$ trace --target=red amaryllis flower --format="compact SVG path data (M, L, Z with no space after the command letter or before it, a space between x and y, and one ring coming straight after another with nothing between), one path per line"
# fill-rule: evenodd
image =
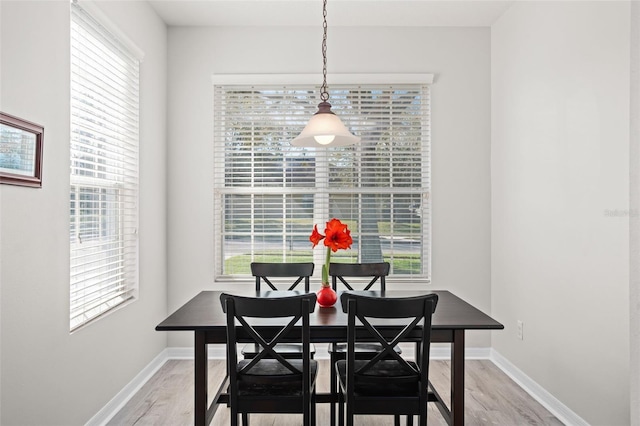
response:
M330 248L334 253L339 249L346 249L350 248L353 241L348 228L346 224L344 224L337 219L333 218L328 222L325 231L326 236L325 238L324 245Z
M339 220L335 218L326 223L325 235L320 234L317 229L317 225L314 225L313 231L309 238L315 248L323 238L324 240L324 244L327 248L325 262L322 266L322 284L324 288L329 286L328 272L330 263L331 251L335 252L339 249L346 249L350 248L353 241L348 227Z
M313 248L326 236L324 236L318 232L317 225L315 225L313 229L312 233L309 238L309 240L313 243Z

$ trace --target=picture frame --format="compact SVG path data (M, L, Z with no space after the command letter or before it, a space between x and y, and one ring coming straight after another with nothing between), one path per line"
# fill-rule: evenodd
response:
M0 112L0 184L6 184L41 188L42 184L42 160L44 127L28 121L5 113Z

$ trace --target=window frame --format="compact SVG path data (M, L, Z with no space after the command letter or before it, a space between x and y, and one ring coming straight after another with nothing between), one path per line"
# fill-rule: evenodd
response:
M71 57L70 76L71 105L70 136L70 271L69 328L72 333L103 318L138 299L139 287L139 246L138 229L139 225L140 119L140 69L144 54L93 3L73 0L70 10ZM124 62L120 64L94 62L99 68L90 74L73 62L84 56L91 61L90 56L99 57L101 49L105 49ZM96 261L85 261L80 271L73 258L80 253L92 259L99 254L99 268L108 278L98 280L73 278L77 273L88 274ZM75 25L98 38L95 50L77 51L73 45L75 37L86 42L90 40L74 29ZM100 76L119 69L126 76L121 83L113 83L110 89L86 81L92 78L105 82ZM100 293L94 308L86 299L80 304L82 309L74 309L74 294L78 291ZM92 231L84 252L77 249L78 242L82 240L81 217L88 217ZM85 200L79 195L83 193L96 195ZM95 112L86 112L79 106L95 108ZM108 99L99 98L96 93L111 95ZM95 211L84 215L80 212L83 208ZM114 125L127 130L115 132ZM119 88L126 88L117 95L113 95ZM85 287L73 288L84 282ZM78 90L84 82L87 88ZM73 74L82 69L83 75ZM117 111L117 115L108 115L113 111ZM95 247L96 253L92 252L91 247ZM93 97L88 95L95 90Z
M215 86L235 85L240 86L254 86L279 85L283 86L306 85L313 87L319 87L322 80L322 74L212 74L211 81L214 89L213 101L214 117L216 113L216 93ZM329 90L332 85L391 85L413 84L429 86L426 102L429 113L427 120L430 129L431 123L431 109L430 92L434 78L433 74L424 73L382 74L331 74ZM427 138L427 157L428 169L427 173L422 175L423 185L428 195L422 202L428 214L427 222L429 239L422 241L426 255L421 258L427 272L425 276L392 275L395 281L400 282L422 284L430 283L432 275L432 217L431 194L431 138L430 133ZM222 268L222 244L224 244L222 237L214 237L214 282L251 282L253 277L241 275L222 275ZM225 170L224 159L217 158L218 150L214 146L214 182L213 186L214 194L214 215L216 215L216 193L219 189L215 184L224 180ZM313 260L317 267L313 274L319 277L320 265L324 263L325 251L317 248L313 252ZM214 235L223 235L222 229L223 221L214 219ZM327 219L324 215L319 219L314 213L314 221L320 229ZM315 159L326 160L328 156L318 155ZM344 191L350 193L362 193L367 191ZM277 193L284 193L290 192L285 189ZM336 114L340 115L340 111L336 108ZM295 188L289 193L296 193Z

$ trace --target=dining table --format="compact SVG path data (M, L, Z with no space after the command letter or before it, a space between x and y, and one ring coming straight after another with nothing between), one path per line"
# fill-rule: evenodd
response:
M227 389L228 377L223 378L209 406L208 371L208 344L226 344L226 315L219 300L222 293L256 297L278 297L301 293L297 291L201 291L156 326L156 331L192 331L194 335L194 425L209 425L219 405L228 403ZM502 324L472 305L447 290L389 290L385 291L363 291L355 293L381 297L409 297L434 293L438 295L438 303L432 320L431 343L450 343L450 400L445 402L436 389L430 386L429 400L435 403L441 414L449 425L460 426L464 425L465 388L465 332L473 330L500 330L504 328ZM339 298L337 304L329 308L316 307L310 318L310 342L317 343L345 342L347 337L347 314L341 309ZM268 331L270 327L277 333L279 319L255 319L251 326ZM337 402L338 396L327 393L317 393L316 403ZM419 327L404 337L407 342L419 341L421 330ZM403 328L403 324L384 324L391 335Z

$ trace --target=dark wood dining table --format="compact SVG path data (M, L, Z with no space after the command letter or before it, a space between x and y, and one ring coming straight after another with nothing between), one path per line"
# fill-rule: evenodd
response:
M451 396L448 406L434 389L430 396L449 425L462 426L464 422L465 331L470 330L495 330L504 329L503 325L475 307L448 291L429 291L387 290L386 292L370 291L359 293L388 297L404 297L434 293L439 296L438 304L432 320L431 342L436 343L451 343L451 349ZM202 291L156 326L157 331L194 331L195 391L194 419L196 425L209 425L219 404L225 404L228 400L226 392L226 377L221 383L210 406L208 406L208 344L226 344L226 318L221 306L220 299L221 291ZM310 319L310 331L311 341L315 343L325 343L346 341L347 327L347 316L340 307L339 302L332 308L316 308ZM252 291L248 292L227 291L226 293L249 296L268 297L275 297L299 292ZM253 326L259 328L276 328L277 320L256 321ZM317 403L325 403L335 401L336 396L329 394L317 394ZM414 333L406 336L407 341L417 340L419 336ZM394 331L393 325L389 325L389 333ZM403 328L400 324L395 329Z

